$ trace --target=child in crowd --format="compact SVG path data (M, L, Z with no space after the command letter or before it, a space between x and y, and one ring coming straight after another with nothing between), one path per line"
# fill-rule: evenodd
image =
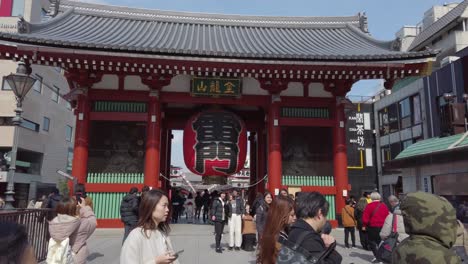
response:
M242 218L242 249L246 251L254 251L254 247L256 238L256 226L252 216L250 214L250 206L247 204L245 208L245 213Z

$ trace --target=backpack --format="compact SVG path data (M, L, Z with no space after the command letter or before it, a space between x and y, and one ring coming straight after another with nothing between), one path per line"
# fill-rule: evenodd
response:
M67 238L61 241L58 241L50 237L48 247L48 251L46 261L47 264L72 264L74 263L73 258L73 253L71 249L71 247L69 243L69 238Z
M323 263L323 259L329 255L336 247L336 241L332 244L323 252L319 254L313 254L307 250L300 246L304 240L306 236L310 234L309 232L302 232L298 238L297 242L292 242L283 236L279 236L278 242L279 240L281 247L277 259L277 264L300 264L307 263L318 264Z

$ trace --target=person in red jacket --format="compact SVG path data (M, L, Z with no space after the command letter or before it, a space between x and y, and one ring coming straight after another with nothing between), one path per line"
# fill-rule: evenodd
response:
M362 218L363 228L362 226L363 231L366 231L368 235L368 240L369 246L373 253L375 258L371 262L379 261L376 256L377 249L381 239L379 234L384 224L386 218L389 213L389 211L385 203L381 202L381 195L377 192L372 192L370 196L372 202L367 205L364 210Z

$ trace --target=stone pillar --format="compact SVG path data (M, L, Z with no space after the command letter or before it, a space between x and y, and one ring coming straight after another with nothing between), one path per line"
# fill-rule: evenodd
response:
M150 99L148 105L147 133L146 144L145 162L144 179L144 184L152 188L159 188L160 154L160 147L161 125L161 116L159 96L159 91L155 90L150 92Z

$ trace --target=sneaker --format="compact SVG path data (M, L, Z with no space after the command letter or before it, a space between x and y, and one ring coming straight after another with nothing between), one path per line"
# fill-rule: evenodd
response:
M228 247L228 250L231 251L233 250L233 247L229 246L231 247Z
M237 251L240 251L240 247L235 247L236 252Z
M374 257L371 261L371 263L375 263L377 259L375 258Z
M221 248L217 248L216 251L218 253L222 253L222 252Z

